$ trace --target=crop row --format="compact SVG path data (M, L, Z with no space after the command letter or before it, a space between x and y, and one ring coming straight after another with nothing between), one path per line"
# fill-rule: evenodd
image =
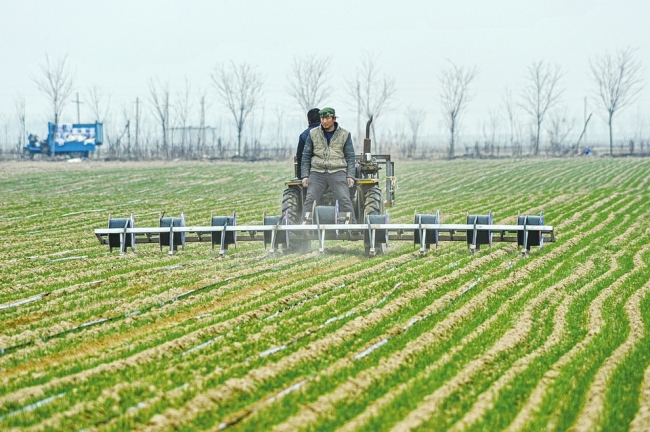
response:
M2 262L2 335L0 339L0 416L5 426L34 430L94 428L108 431L135 428L195 430L199 428L266 429L463 429L615 428L644 422L639 409L648 365L647 344L648 236L647 161L609 160L547 162L456 162L430 167L412 162L399 179L398 204L391 212L391 221L410 221L414 212L441 212L444 222L462 221L466 212L494 211L497 221L512 222L517 212L532 213L544 210L547 222L556 226L558 241L522 260L514 245L500 244L472 256L463 244L447 244L421 258L409 244L391 244L387 255L365 259L357 244L332 244L325 255L267 256L258 244L241 244L224 259L217 259L207 245L193 244L172 257L152 245L139 245L137 254L113 255L98 245L91 229L105 225L105 207L119 207L151 226L165 203L175 212L206 219L219 199L225 214L234 211L247 221L273 211L281 195L283 167L273 166L256 173L265 183L233 192L231 182L244 182L240 164L227 164L218 171L199 164L180 167L131 167L92 175L82 168L35 179L26 188L17 174L3 173L12 210L0 223L16 234L0 245L10 258ZM57 193L53 202L41 197L45 184ZM19 239L36 238L30 245Z

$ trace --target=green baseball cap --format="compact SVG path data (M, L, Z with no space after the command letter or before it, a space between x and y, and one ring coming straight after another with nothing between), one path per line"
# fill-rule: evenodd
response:
M333 108L329 107L322 108L319 112L320 117L335 117L335 111Z

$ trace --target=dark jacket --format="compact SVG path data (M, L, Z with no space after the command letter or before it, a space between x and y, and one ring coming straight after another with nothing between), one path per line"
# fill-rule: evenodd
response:
M305 142L301 164L301 174L303 178L308 177L312 167L312 158L315 158L316 167L314 167L314 171L323 172L333 172L342 171L346 172L347 177L354 178L355 174L355 154L350 133L335 123L335 129L330 141L336 148L330 148L328 140L325 135L325 131L320 127L311 131ZM315 143L319 148L314 148Z
M300 179L302 178L301 173L301 167L303 151L305 143L310 131L314 128L320 126L320 120L309 124L308 128L303 131L300 135L296 154L297 166L297 178Z

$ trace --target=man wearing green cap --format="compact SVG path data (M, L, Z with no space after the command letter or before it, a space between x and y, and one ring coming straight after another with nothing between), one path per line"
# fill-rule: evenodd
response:
M350 132L340 127L336 121L335 110L329 106L320 110L321 125L312 129L305 142L301 163L302 186L307 187L307 193L303 208L303 214L312 210L313 203L320 204L322 196L329 186L339 204L339 212L350 212L354 221L355 217L349 189L354 186L355 164L355 154Z

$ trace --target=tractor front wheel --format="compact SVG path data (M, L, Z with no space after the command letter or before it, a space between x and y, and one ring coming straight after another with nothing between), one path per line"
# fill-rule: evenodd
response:
M377 186L373 186L365 191L364 198L364 216L363 221L365 224L365 216L370 215L378 215L382 214L383 206L381 189Z

